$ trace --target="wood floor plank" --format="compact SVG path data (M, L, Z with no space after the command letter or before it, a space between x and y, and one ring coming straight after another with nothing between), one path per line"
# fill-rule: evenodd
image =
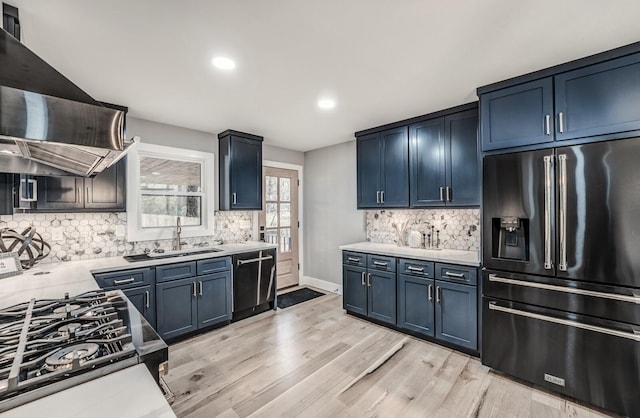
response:
M491 371L476 359L465 354L382 327L344 313L340 296L330 294L276 312L270 311L170 345L170 373L165 379L177 398L172 408L179 417L324 417L475 417L574 417L579 418L612 416L565 398L530 386Z

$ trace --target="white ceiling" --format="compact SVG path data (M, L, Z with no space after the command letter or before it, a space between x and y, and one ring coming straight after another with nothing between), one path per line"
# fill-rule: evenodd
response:
M355 131L477 100L474 88L640 40L640 0L452 0L448 1L422 0L178 0L3 0L20 8L23 42L96 99L129 106L131 116L216 133L230 128L265 136L265 143L303 151L351 140ZM233 73L219 73L210 64L211 57L223 54L236 59L237 67ZM315 106L320 95L335 95L337 108L323 112Z

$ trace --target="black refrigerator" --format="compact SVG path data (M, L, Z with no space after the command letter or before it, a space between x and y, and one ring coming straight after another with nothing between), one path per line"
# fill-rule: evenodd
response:
M491 156L483 158L483 295L482 362L493 369L624 415L640 417L640 137L623 140Z

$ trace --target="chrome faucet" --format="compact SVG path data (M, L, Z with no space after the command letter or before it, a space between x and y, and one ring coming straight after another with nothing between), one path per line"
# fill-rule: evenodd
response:
M176 237L173 248L175 250L181 250L181 244L182 246L181 237L181 223L180 216L177 217L176 232Z

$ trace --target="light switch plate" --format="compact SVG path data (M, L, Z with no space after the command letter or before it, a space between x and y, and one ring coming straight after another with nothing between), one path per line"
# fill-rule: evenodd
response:
M64 239L63 228L61 227L55 227L51 229L51 237L52 241L63 241Z

